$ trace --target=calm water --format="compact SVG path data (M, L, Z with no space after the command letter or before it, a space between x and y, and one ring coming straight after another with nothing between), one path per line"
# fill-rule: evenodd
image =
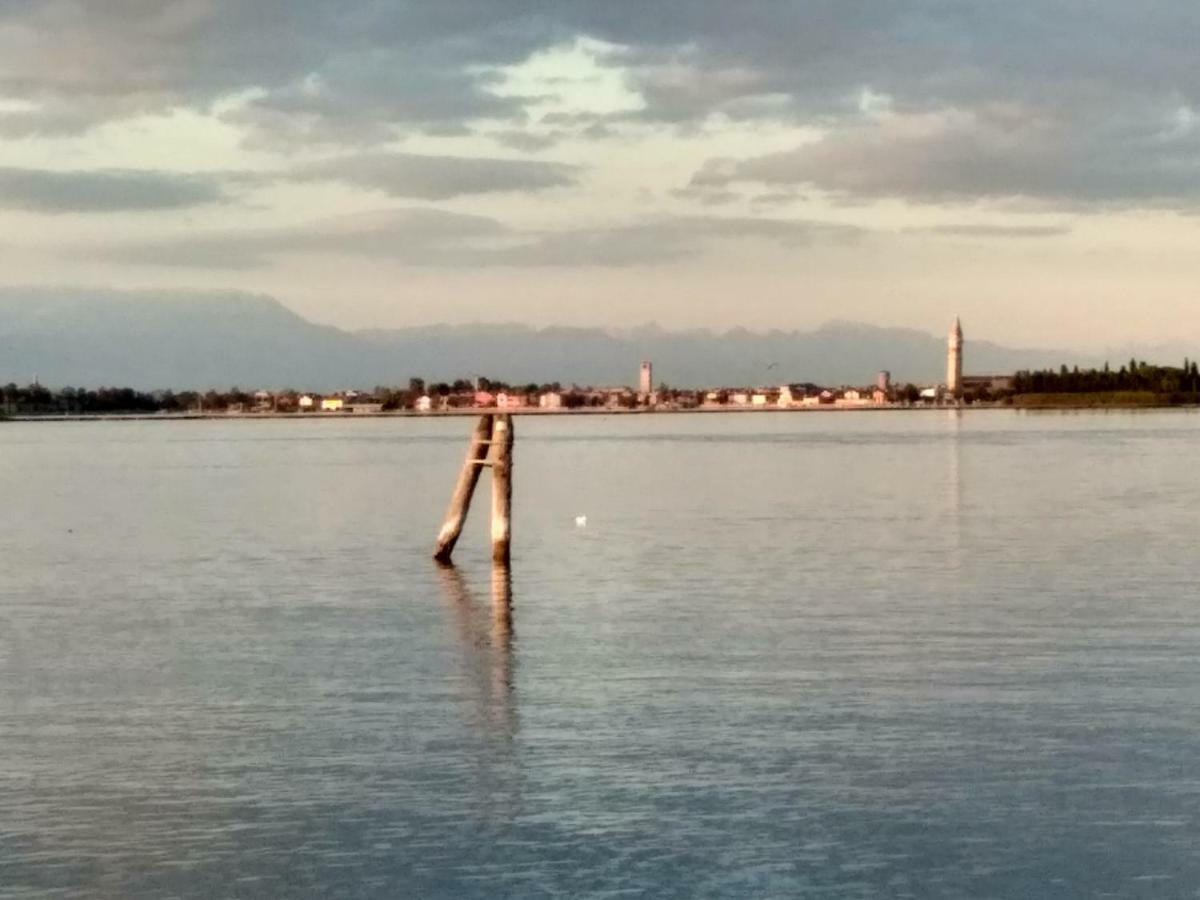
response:
M991 897L1196 896L1200 883L1200 599L1197 595L1200 416L1182 413L1028 415L979 413L728 415L518 420L512 586L490 580L483 509L469 523L455 572L440 571L427 557L471 429L470 420L0 424L0 897ZM512 620L492 614L491 595L512 589Z

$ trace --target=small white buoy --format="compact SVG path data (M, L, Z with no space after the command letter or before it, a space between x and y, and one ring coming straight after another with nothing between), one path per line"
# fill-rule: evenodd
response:
M587 515L579 515L575 517L575 523L576 527L585 527L587 524Z

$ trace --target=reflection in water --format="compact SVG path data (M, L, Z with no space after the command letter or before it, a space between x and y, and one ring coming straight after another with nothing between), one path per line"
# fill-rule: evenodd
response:
M956 551L961 550L963 545L962 525L963 515L963 488L961 470L961 443L963 434L963 410L959 408L950 409L947 430L948 457L946 485L948 529L946 529L951 547Z
M513 683L512 678L512 652L513 630L512 591L511 571L508 565L496 564L492 568L491 589L492 645L493 649L492 688L493 695L503 695L506 707L512 708Z
M485 612L458 569L452 565L440 565L439 570L444 601L451 615L458 638L461 659L469 684L472 724L478 726L479 754L476 764L480 810L490 819L489 810L507 820L518 811L520 798L519 768L514 744L518 728L513 673L513 626L511 572L507 566L494 565L492 573L490 612Z

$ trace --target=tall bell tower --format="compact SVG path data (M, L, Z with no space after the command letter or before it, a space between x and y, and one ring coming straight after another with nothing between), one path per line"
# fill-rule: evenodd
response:
M949 333L947 355L947 372L946 381L947 393L956 400L962 398L963 344L963 333L960 321L957 316L955 322Z

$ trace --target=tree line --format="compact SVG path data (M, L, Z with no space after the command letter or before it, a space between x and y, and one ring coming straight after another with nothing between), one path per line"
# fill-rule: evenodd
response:
M1134 391L1170 395L1200 395L1200 367L1197 362L1185 359L1182 367L1153 365L1133 358L1126 364L1115 370L1107 362L1102 369L1081 369L1064 365L1058 370L1017 371L1013 380L1013 392L1019 394L1058 393L1089 393Z
M143 391L128 387L77 388L70 386L54 389L38 384L22 386L10 383L0 388L0 415L75 415L220 412L264 410L279 412L298 412L302 392L290 389L274 391L266 401L236 386L227 390L185 391L160 390ZM580 391L570 388L564 389L557 383L515 385L499 380L482 377L472 381L461 379L450 382L426 383L422 378L410 378L407 386L376 386L368 396L381 404L384 411L412 409L420 397L447 398L465 403L473 402L475 391L500 392L520 392L528 395L560 391L565 407L587 406L591 399ZM314 393L310 396L330 396Z

